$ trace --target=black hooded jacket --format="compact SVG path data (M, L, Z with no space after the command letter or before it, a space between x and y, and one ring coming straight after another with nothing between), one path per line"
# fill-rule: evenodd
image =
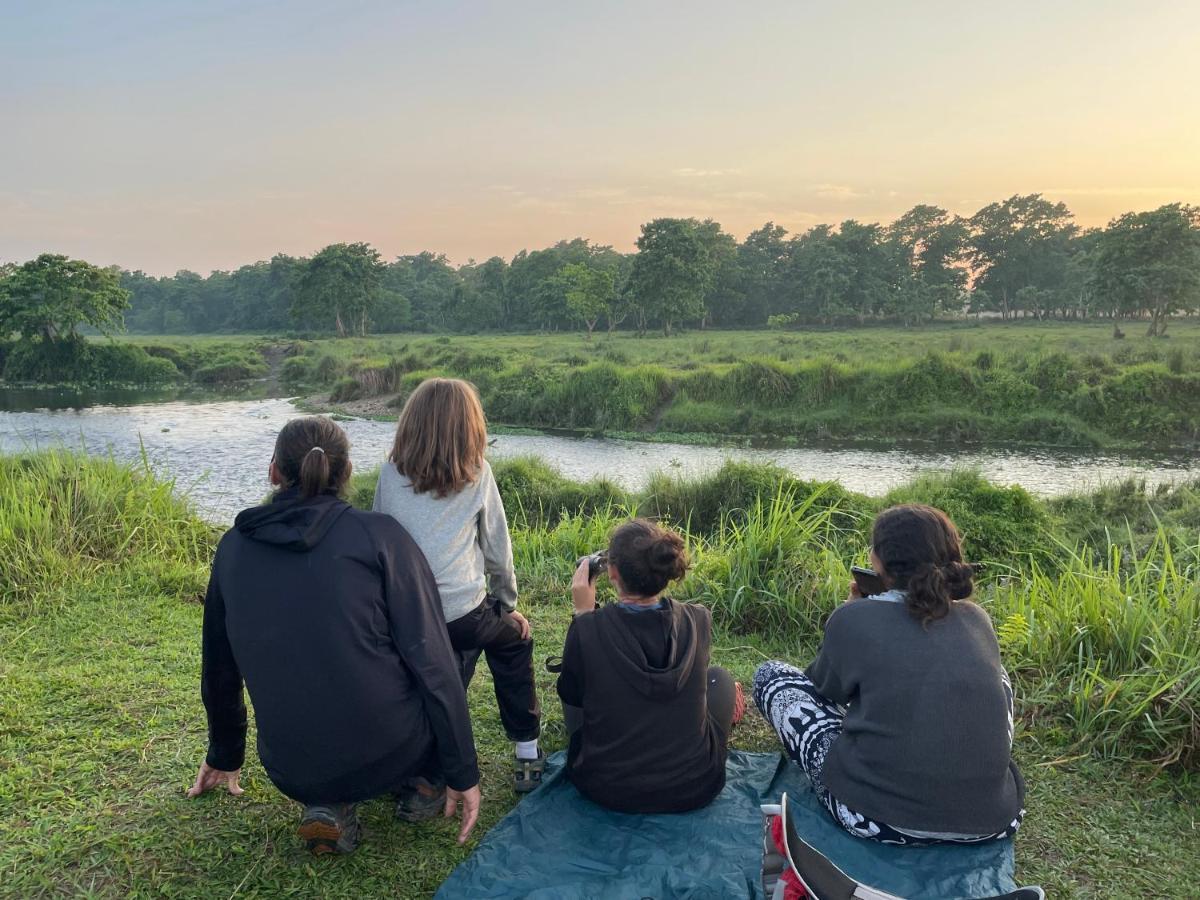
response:
M704 606L677 603L664 597L662 610L628 611L615 604L575 617L567 634L558 691L564 703L583 708L583 725L572 737L568 753L567 773L580 792L599 804L616 811L635 813L669 813L696 809L709 803L724 787L727 746L724 737L708 714L707 699L712 616Z
M422 553L405 530L390 516L356 510L331 494L303 500L295 489L278 493L270 503L243 511L219 544L204 605L202 693L209 720L209 765L222 770L237 769L244 760L246 725L243 678L255 710L260 758L270 778L285 794L303 802L351 802L396 790L404 777L439 774L456 790L476 785L479 774L464 690L447 634L434 578Z

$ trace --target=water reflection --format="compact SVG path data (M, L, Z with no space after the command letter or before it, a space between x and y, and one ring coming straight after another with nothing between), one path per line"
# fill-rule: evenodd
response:
M603 476L631 488L641 487L652 472L665 471L693 476L714 470L727 458L773 462L806 479L837 480L851 490L877 495L923 471L965 466L978 467L987 478L1000 483L1018 483L1041 495L1055 495L1131 476L1144 478L1151 483L1200 476L1200 466L1190 457L1133 458L993 450L923 452L906 449L737 449L550 436L500 436L490 452L494 458L531 453L542 456L571 478L582 479ZM154 470L173 478L207 515L227 522L236 511L259 500L267 489L266 471L278 429L298 412L288 401L275 399L198 402L171 400L167 402L52 408L0 413L0 453L65 445L131 462L144 457ZM343 421L351 440L354 465L361 470L377 466L387 455L393 436L393 424L363 420Z

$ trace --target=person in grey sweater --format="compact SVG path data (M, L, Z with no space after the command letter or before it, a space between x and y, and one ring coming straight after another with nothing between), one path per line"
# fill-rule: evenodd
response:
M776 731L788 755L804 769L820 802L840 826L855 836L892 844L975 843L1011 837L1023 821L1024 781L1011 757L1013 692L988 615L968 598L973 593L972 568L963 562L957 529L943 512L926 506L902 505L883 511L873 525L871 561L886 590L864 597L853 583L849 600L829 617L818 656L804 672L778 660L763 664L754 676L754 702Z
M478 655L482 652L492 673L500 717L509 739L515 742L516 768L513 787L519 792L531 791L541 781L546 760L539 748L540 712L533 671L533 644L529 622L517 609L517 589L506 517L493 472L484 457L487 442L485 417L474 386L458 379L432 378L421 383L408 399L399 418L396 437L388 462L381 469L372 510L389 514L403 526L424 553L436 580L452 646L459 652L464 685L470 681ZM434 808L438 786L417 784L418 793L410 796L413 818L421 818L426 807Z

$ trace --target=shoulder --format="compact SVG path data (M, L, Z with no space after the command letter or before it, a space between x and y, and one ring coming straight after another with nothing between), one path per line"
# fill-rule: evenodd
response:
M231 548L244 539L235 525L227 529L219 539L214 554L214 565L225 556L229 554Z
M838 635L853 634L879 627L880 623L902 620L911 620L906 604L862 598L843 603L831 613L826 622L824 631L827 638Z
M362 510L351 506L342 517L348 527L356 527L366 534L369 539L383 547L406 547L415 544L410 534L394 517L387 513Z
M390 487L398 487L410 485L409 479L400 472L394 462L390 460L385 460L379 470L379 482Z
M960 617L966 622L973 626L983 628L989 631L993 630L991 616L980 606L971 600L961 600L954 603L952 607L953 614Z
M498 490L498 486L492 469L488 461L484 458L479 468L476 477L472 483L477 489L486 490Z
M712 618L711 611L704 605L697 603L689 603L671 599L671 603L680 609L682 614L689 618L698 625L711 629Z

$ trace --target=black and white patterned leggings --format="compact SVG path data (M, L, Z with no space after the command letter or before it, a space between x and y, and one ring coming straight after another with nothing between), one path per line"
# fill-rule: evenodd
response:
M912 845L939 843L979 843L1010 837L1018 830L1024 810L1002 833L973 836L950 836L908 831L879 822L852 810L834 797L824 785L822 773L829 748L842 731L845 710L820 694L804 672L781 661L770 661L760 666L754 677L753 693L755 704L778 735L789 757L797 763L806 774L819 801L829 812L838 825L854 836L889 844Z

